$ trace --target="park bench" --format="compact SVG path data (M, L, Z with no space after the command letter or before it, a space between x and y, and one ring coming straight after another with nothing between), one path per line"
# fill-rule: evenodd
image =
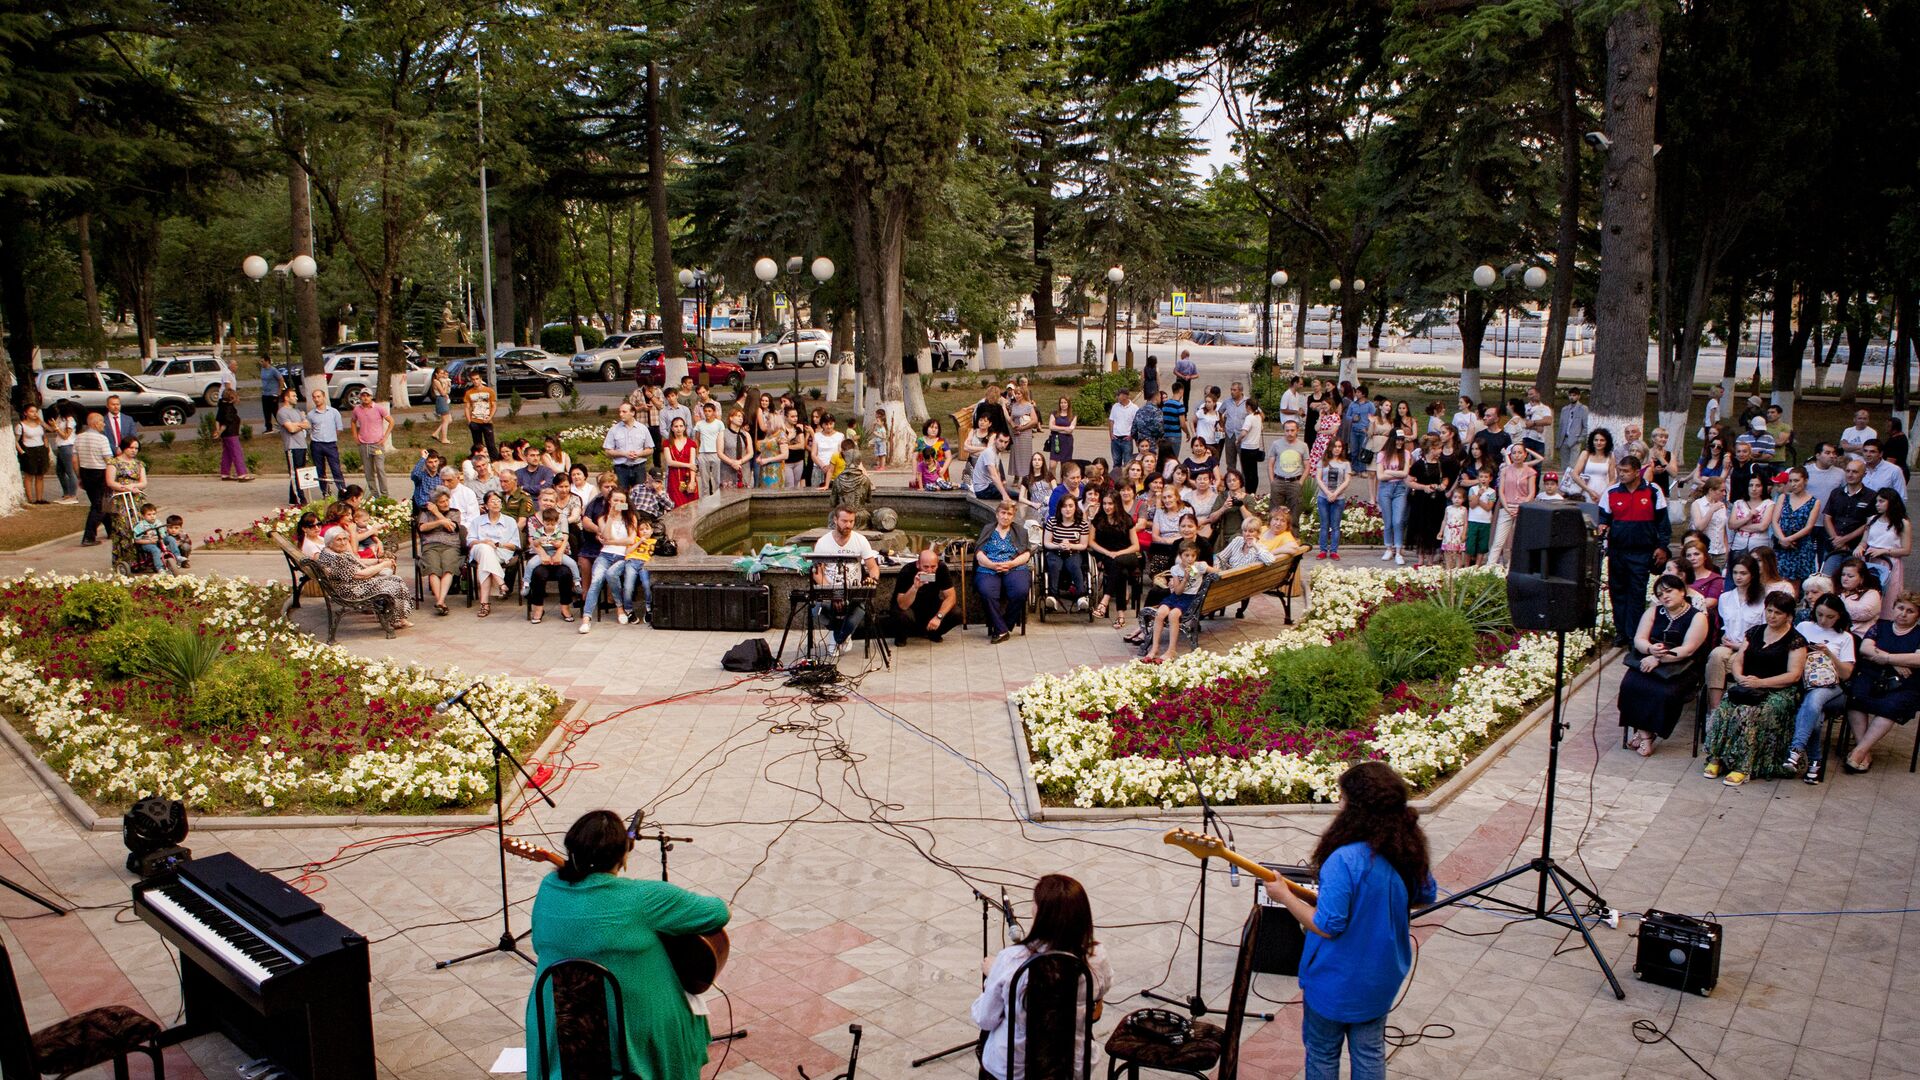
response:
M1282 601L1287 623L1291 623L1290 593L1298 572L1299 557L1281 558L1269 566L1220 573L1212 572L1205 575L1194 603L1181 619L1180 634L1189 650L1197 648L1203 619L1262 593L1276 594ZM1143 605L1140 615L1141 631L1149 632L1157 605Z
M387 638L392 639L400 616L390 598L378 595L368 599L354 600L342 597L328 584L315 560L304 556L283 537L275 534L272 539L287 561L296 579L294 598L288 608L296 607L302 578L316 585L325 604L327 615L327 643L334 644L338 623L343 615L350 612L370 614L376 617Z

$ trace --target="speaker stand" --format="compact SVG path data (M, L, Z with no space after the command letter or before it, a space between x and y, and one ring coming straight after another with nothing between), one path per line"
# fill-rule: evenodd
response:
M1526 919L1547 922L1579 933L1618 999L1626 997L1623 988L1592 935L1592 926L1603 922L1608 908L1601 895L1557 863L1551 854L1559 756L1565 725L1563 715L1566 631L1557 631L1556 672L1551 721L1550 754L1546 780L1544 824L1540 854L1527 863L1412 912L1414 920L1444 907L1476 900L1518 913ZM1536 876L1533 904L1529 907L1491 894L1493 889L1529 874ZM1585 914L1574 900L1576 894L1587 898Z

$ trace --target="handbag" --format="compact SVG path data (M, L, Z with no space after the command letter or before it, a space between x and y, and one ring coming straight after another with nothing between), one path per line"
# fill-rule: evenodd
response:
M1677 663L1664 663L1656 665L1652 671L1642 673L1669 682L1683 679L1691 674L1697 654ZM1623 661L1623 666L1636 671L1640 671L1640 664L1646 656L1630 649Z

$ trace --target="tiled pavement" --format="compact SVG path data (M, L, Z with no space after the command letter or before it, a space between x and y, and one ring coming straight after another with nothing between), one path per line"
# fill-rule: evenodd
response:
M1195 864L1157 842L1168 819L1024 823L1000 785L1018 786L1004 695L1036 672L1124 659L1110 629L1057 620L996 648L976 630L935 648L916 642L858 684L859 695L816 714L766 680L735 685L716 659L738 636L604 626L585 637L555 620L535 629L501 612L483 623L460 608L390 642L352 622L340 640L358 650L544 677L589 702L596 727L576 747L556 811L521 820L515 832L557 834L582 809L643 807L673 835L672 878L733 902L735 949L714 1023L750 1031L709 1066L737 1078L831 1075L844 1067L848 1022L862 1023L861 1076L972 1077L964 1055L915 1071L906 1060L968 1039L967 1007L978 988L980 915L967 881L1022 898L1032 875L1062 869L1086 882L1118 978L1101 1032L1138 1000L1118 1000L1160 980L1185 993L1193 938L1175 941L1194 892ZM1719 987L1711 997L1685 996L1632 979L1633 919L1598 936L1629 994L1616 1003L1588 954L1562 931L1461 909L1425 925L1418 967L1391 1022L1408 1031L1446 1023L1454 1034L1396 1050L1390 1071L1405 1077L1681 1077L1699 1075L1674 1044L1638 1042L1631 1023L1651 1019L1718 1077L1920 1076L1920 938L1904 938L1908 914L1749 915L1743 913L1903 909L1914 890L1919 779L1904 772L1908 734L1893 735L1871 775L1731 788L1702 779L1683 745L1644 759L1619 749L1611 669L1570 700L1555 848L1619 909L1721 913L1728 931ZM321 898L334 916L375 939L373 1001L383 1077L481 1077L501 1047L524 1045L520 1021L530 978L520 961L498 956L435 972L433 960L484 946L498 933L491 841L472 834L425 846L391 847L325 871ZM64 917L3 923L34 1024L104 1001L132 1001L166 1021L178 1006L173 962L146 926L108 907ZM1477 882L1536 848L1546 746L1542 727L1426 823L1443 887ZM38 876L80 905L114 905L127 895L117 835L80 833L9 754L0 758L0 873L32 886ZM260 867L314 860L381 830L283 830L194 834L197 852L232 849ZM1231 819L1241 849L1285 861L1304 859L1323 820L1270 815ZM1283 1077L1298 1073L1297 1008L1282 1008L1275 1024L1248 1024L1243 1077ZM198 1039L169 1060L169 1075L231 1077L234 1054L216 1039ZM1226 941L1252 895L1217 875L1207 936ZM1267 600L1209 639L1217 645L1272 626L1278 610ZM539 869L509 867L515 929L523 928ZM1232 950L1207 946L1207 992L1223 1003ZM223 555L203 568L274 574L273 560ZM76 552L0 559L0 570L65 564ZM1294 999L1292 980L1263 975L1254 989L1277 1003ZM629 873L657 872L658 848L641 845ZM0 914L30 913L8 894Z

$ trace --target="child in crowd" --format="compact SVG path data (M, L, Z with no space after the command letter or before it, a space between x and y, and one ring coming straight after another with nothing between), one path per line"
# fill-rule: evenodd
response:
M1492 528L1498 493L1492 484L1483 481L1473 486L1468 498L1466 541L1464 549L1468 565L1477 566L1484 565L1491 550Z
M1176 564L1157 577L1157 582L1167 589L1168 593L1154 610L1144 661L1155 662L1173 659L1176 653L1183 615L1192 608L1210 566L1199 560L1199 545L1189 539L1179 545ZM1162 629L1166 630L1166 642L1163 651L1157 646Z
M164 524L164 535L172 541L167 545L176 555L182 568L188 568L192 544L184 519L180 514L171 514L166 517Z
M1565 496L1560 487L1560 478L1558 472L1544 472L1541 476L1541 487L1535 497L1535 501L1565 501Z
M636 537L627 551L626 559L639 567L638 577L642 588L643 600L642 619L650 622L651 600L651 582L647 567L656 549L657 543L652 519L640 516Z
M550 490L542 492L541 508L527 525L527 550L531 560L552 561L565 552L568 546L568 532L563 513L550 501ZM573 592L578 593L581 588L581 577L577 559L565 558L560 561L570 570ZM530 592L532 573L523 571L520 583L522 596ZM563 598L563 612L568 603Z
M916 485L922 490L933 491L944 491L952 489L952 484L945 478L943 465L936 447L929 445L920 448L917 469Z
M377 560L386 557L378 532L372 521L370 510L364 506L354 509L352 520L353 524L352 530L359 556L364 559Z
M134 542L151 561L156 573L171 572L175 563L182 559L178 552L173 548L159 519L157 508L150 503L141 505L138 520L133 524L132 534Z
M884 468L891 464L889 459L890 445L885 408L876 409L869 438L869 461L873 468Z
M1450 504L1444 512L1443 517L1440 548L1443 554L1443 565L1450 570L1460 569L1467 564L1466 543L1468 531L1468 494L1463 488L1456 486L1450 491L1449 500Z

